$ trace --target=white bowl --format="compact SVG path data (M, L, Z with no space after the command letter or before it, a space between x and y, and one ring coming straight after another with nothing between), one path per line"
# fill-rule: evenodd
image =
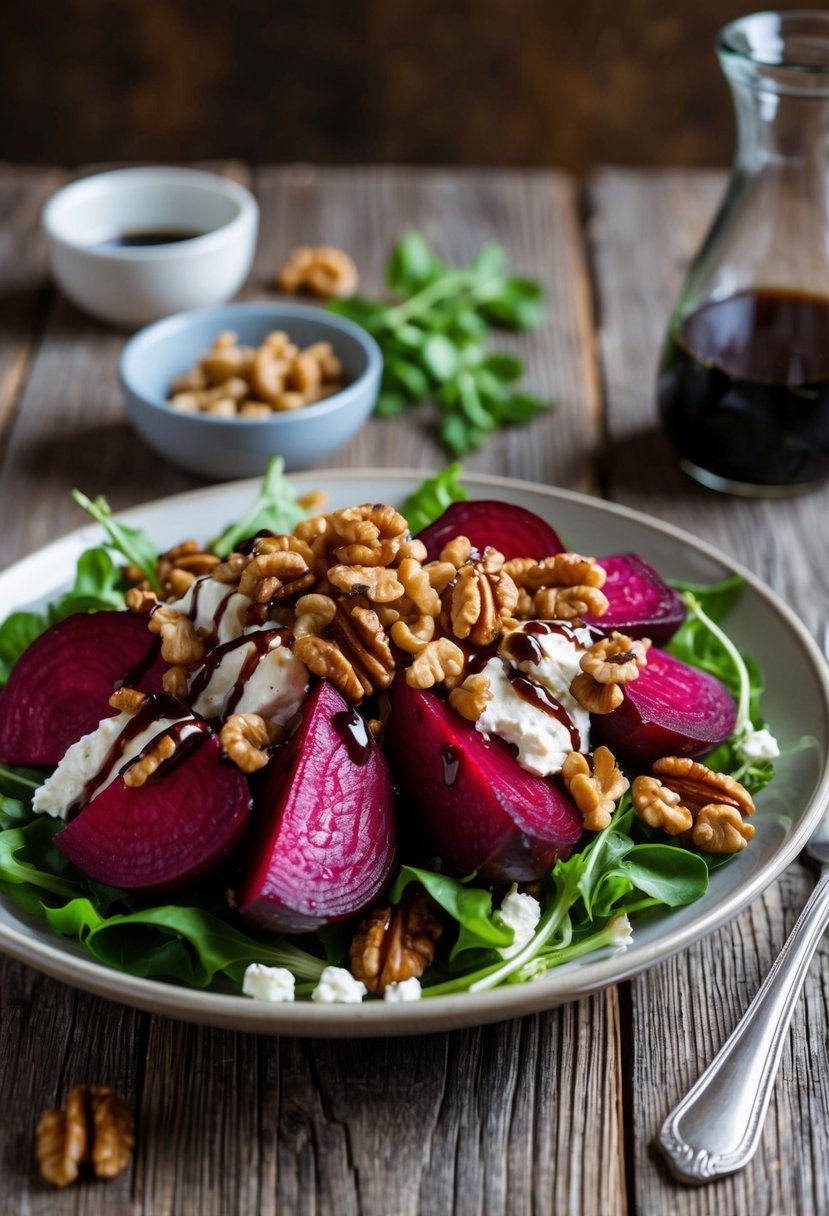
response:
M111 171L82 179L62 188L45 204L42 219L52 273L64 294L83 310L106 323L133 328L186 309L220 303L232 297L244 281L252 265L258 230L259 208L251 193L236 183L213 173L177 168L136 168ZM109 242L123 234L166 231L190 231L201 234L172 243L123 248Z
M196 310L163 320L133 336L123 349L118 372L130 421L146 442L168 460L196 474L220 480L263 474L273 454L281 455L288 471L310 466L337 449L356 433L372 413L379 391L383 358L375 340L361 327L322 308L296 304L261 302L239 302L208 309ZM191 369L221 331L234 331L243 345L258 346L272 330L284 330L301 348L323 340L331 343L343 366L346 386L329 398L300 409L278 413L264 419L237 417L228 418L178 411L168 401L171 380Z

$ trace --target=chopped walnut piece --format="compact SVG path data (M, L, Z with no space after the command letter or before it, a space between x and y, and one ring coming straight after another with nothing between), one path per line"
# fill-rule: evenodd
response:
M428 574L423 568L420 562L413 558L405 558L400 563L397 569L397 576L406 593L418 612L423 616L437 618L441 607L439 595L432 587Z
M730 804L744 815L753 815L755 807L752 797L742 784L730 775L714 771L701 763L684 756L667 756L656 760L652 766L652 771L661 781L679 794L683 802L694 810L710 803Z
M423 568L426 573L433 588L441 595L456 577L458 568L451 561L435 561L426 563Z
M336 535L349 544L364 544L369 545L379 540L398 538L402 541L406 537L408 530L406 519L397 511L389 505L381 503L366 503L358 506L341 509L332 513L328 518L331 526Z
M471 562L461 567L449 599L449 613L453 636L462 639L468 638L473 645L481 647L491 644L504 629L506 620L511 618L517 604L518 592L512 578L501 569L504 558L494 550L488 548L480 561Z
M625 684L637 679L640 671L647 663L647 652L651 645L650 638L634 640L614 630L610 635L597 641L580 658L580 668L600 684Z
M442 932L442 926L436 916L437 906L425 891L413 887L405 895L396 909L388 906L374 909L358 928L349 951L352 975L364 983L368 991L383 994L387 984L421 976L434 957L436 943Z
M476 721L484 711L487 702L493 698L488 677L481 672L467 677L464 682L450 691L449 701L453 708L469 721Z
M246 567L251 562L251 556L239 553L231 553L226 559L214 568L211 577L216 581L228 586L238 584Z
M410 686L423 689L445 682L447 678L460 676L464 668L465 658L463 650L448 638L437 638L427 644L415 658L406 673L407 682Z
M188 691L188 682L186 669L179 665L172 665L162 674L162 686L165 693L178 699L185 699Z
M302 555L289 550L278 550L274 552L260 553L253 557L243 570L239 585L239 593L248 597L258 603L266 603L283 600L308 589L315 580Z
M585 585L578 585L559 588L544 588L535 593L532 613L541 619L575 620L589 613L599 618L606 613L609 607L609 602L603 592L598 588Z
M312 592L299 598L295 604L296 614L296 619L293 630L295 637L312 636L319 636L329 627L336 613L336 603L331 597Z
M582 815L585 828L590 831L601 831L610 823L616 804L629 787L629 782L616 764L615 758L608 748L600 745L593 754L592 769L587 757L577 752L568 753L562 769L562 776L566 786Z
M353 704L357 704L370 689L365 688L353 666L335 642L325 638L309 635L297 639L293 648L294 655L301 660L314 675L327 679L338 688L347 701Z
M134 1128L132 1116L126 1105L108 1086L93 1087L79 1086L70 1091L61 1109L48 1108L40 1118L36 1131L36 1153L42 1177L54 1186L64 1187L75 1181L83 1164L90 1163L96 1177L113 1178L127 1166L134 1143Z
M169 734L163 734L154 744L152 748L137 759L126 769L123 776L124 784L131 788L138 788L144 785L165 760L172 758L176 749L175 742Z
M331 625L332 636L351 664L367 695L373 691L385 689L391 682L395 668L395 662L383 627L376 613L372 608L348 604L348 600L340 600L336 607L336 613Z
M473 546L468 538L460 534L446 544L441 551L439 557L441 563L449 563L458 569L469 561Z
M170 664L188 666L201 661L205 652L205 643L197 633L193 623L189 617L169 607L161 605L154 610L149 619L148 627L151 632L162 636L161 655Z
M140 614L150 612L159 602L157 596L150 589L142 587L130 587L125 594L125 602L128 609L132 612Z
M386 603L399 599L404 593L404 589L393 570L386 567L374 567L334 565L328 572L329 579L334 586L348 595L365 595L369 600L381 603Z
M693 818L689 809L682 805L679 794L664 785L656 777L641 775L635 778L632 788L632 800L637 813L649 826L663 829L668 835L677 835L689 831L693 825Z
M279 290L288 293L308 292L322 298L344 298L354 294L359 284L359 275L353 259L345 252L331 245L301 246L294 249L278 273L276 281Z
M616 684L600 684L592 676L585 673L579 673L570 684L570 692L581 707L591 713L600 714L610 713L620 706L625 696L620 685Z
M713 854L728 854L737 852L742 850L755 833L754 825L744 820L739 810L733 806L715 803L710 803L701 808L696 817L692 833L692 841L698 848Z
M419 617L413 621L406 621L399 619L391 624L390 635L395 645L408 653L419 654L433 638L435 631L435 617L426 615Z
M551 556L529 566L523 565L524 559L518 559L522 566L515 565L515 580L518 585L532 592L551 587L559 588L581 586L600 589L606 581L606 571L592 558L568 551ZM510 573L513 573L513 564L510 562Z
M123 713L134 714L141 706L145 699L145 694L135 689L123 686L115 691L109 699L109 707Z
M220 731L220 743L228 757L245 773L252 773L264 767L270 759L268 747L278 739L272 727L257 713L236 713L229 716Z
M165 598L182 596L195 579L209 574L220 563L220 558L206 550L197 540L190 539L176 545L159 556L156 563L156 574Z

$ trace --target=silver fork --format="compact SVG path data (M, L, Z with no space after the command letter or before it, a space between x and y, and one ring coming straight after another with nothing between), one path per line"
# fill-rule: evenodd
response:
M735 1172L748 1163L757 1149L791 1019L813 956L829 922L829 806L804 851L820 868L818 882L770 972L747 1011L714 1060L663 1123L657 1142L675 1176L682 1181L701 1184ZM824 652L829 654L829 625L824 635Z

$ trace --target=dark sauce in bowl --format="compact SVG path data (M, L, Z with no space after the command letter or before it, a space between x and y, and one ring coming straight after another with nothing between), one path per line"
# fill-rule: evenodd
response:
M98 249L107 250L154 247L179 243L205 235L205 230L179 229L162 229L132 230L119 233L97 242L94 247Z
M690 472L702 470L720 481L750 487L804 487L829 477L829 298L793 291L759 288L707 303L684 319L669 335L662 358L658 389L660 414L667 432Z

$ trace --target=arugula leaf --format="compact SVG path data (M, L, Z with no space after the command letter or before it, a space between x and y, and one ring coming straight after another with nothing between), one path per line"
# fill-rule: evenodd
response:
M408 497L401 509L414 536L429 524L441 516L450 504L457 501L467 501L469 496L459 480L462 473L461 463L454 462L433 476L425 478Z
M300 521L308 517L310 512L300 504L298 493L284 477L284 459L275 455L270 461L256 500L249 511L239 522L229 525L211 545L213 552L220 557L227 557L240 542L253 536L260 531L271 531L277 533L290 533Z
M44 781L49 771L21 766L7 766L0 763L0 794L13 798L22 802L26 808L31 808L31 804L34 793Z
M158 976L176 979L200 988L207 987L221 972L240 985L246 967L253 962L285 967L301 978L318 980L326 962L277 937L266 943L251 937L202 909L175 905L164 905L135 912L103 917L88 898L80 897L71 900L61 908L44 908L44 914L51 928L60 935L76 938L97 959L109 966L141 976Z
M497 911L493 912L491 891L469 885L471 880L458 880L440 873L404 865L389 894L392 903L398 903L407 887L412 883L421 884L438 904L459 924L459 934L450 956L452 960L465 950L476 948L498 948L512 945L515 931L499 920Z
M70 493L73 500L104 528L109 539L106 545L124 556L128 564L135 565L142 573L156 592L160 591L160 584L156 574L157 549L151 540L141 530L125 524L115 519L104 496L98 495L93 501L76 488Z
M120 587L122 576L121 568L115 563L105 548L92 548L81 554L77 564L75 582L72 588L61 596L59 600L48 607L48 624L53 624L73 614L103 610L122 610L125 606L124 594Z
M19 611L11 613L0 626L0 684L6 684L12 668L17 660L28 647L46 628L48 623L45 617L38 613L29 611Z

